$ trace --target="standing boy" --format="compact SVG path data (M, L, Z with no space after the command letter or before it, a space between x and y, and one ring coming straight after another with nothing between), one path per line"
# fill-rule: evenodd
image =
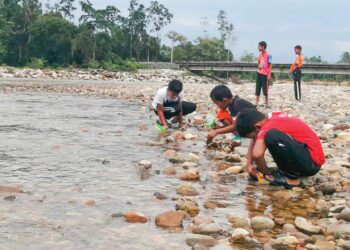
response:
M227 113L222 111L228 111L233 118L231 122L225 126L221 128L216 129L209 133L207 137L208 141L213 140L216 136L220 134L231 133L235 131L235 118L240 111L247 108L256 108L253 104L237 95L233 96L229 88L225 85L219 85L214 87L210 94L211 99L215 103L222 113ZM219 112L218 117L220 121L220 114ZM223 119L226 116L222 116Z
M296 45L294 49L297 56L296 60L295 61L292 65L290 69L289 73L293 75L294 83L295 100L300 100L301 98L301 77L302 73L301 71L303 64L304 58L302 54L301 55L302 48L300 45Z
M260 41L258 45L258 49L260 53L259 57L258 58L258 67L256 85L256 89L255 93L256 97L256 107L258 107L261 90L262 89L265 97L265 101L266 109L268 106L268 90L269 86L268 82L269 82L271 78L272 62L272 56L266 51L267 45L268 44L264 41Z
M252 177L257 177L257 171L261 171L265 175L265 179L273 185L282 185L289 189L300 185L300 177L312 176L319 172L320 168L325 162L325 157L320 140L316 133L306 124L302 120L297 118L290 114L283 112L274 112L266 116L262 113L253 109L245 109L238 115L236 124L237 130L240 136L252 139L248 150L247 159L247 171ZM279 171L274 173L268 168L264 156L267 148L277 165ZM254 162L257 165L258 169L253 166Z
M168 129L167 120L174 117L173 122L178 122L181 127L183 124L183 116L191 113L196 110L196 104L189 102L184 101L183 86L182 82L178 80L172 80L168 85L158 90L156 95L153 101L152 106L155 112L159 118L160 125L162 125L164 129Z

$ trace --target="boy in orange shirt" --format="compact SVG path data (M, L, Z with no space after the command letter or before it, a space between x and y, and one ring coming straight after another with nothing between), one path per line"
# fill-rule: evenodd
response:
M292 65L290 69L289 74L293 74L294 84L295 98L296 100L300 100L301 98L301 77L302 73L301 71L303 64L304 58L302 54L301 55L302 48L300 45L296 45L294 49L297 56L296 60L295 61Z

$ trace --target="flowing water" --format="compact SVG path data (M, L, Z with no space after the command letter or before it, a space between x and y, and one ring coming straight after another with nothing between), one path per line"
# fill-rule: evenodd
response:
M175 177L167 177L161 173L163 168L171 165L163 155L164 148L157 145L159 138L149 118L149 112L145 107L109 98L91 97L65 94L31 93L0 93L0 186L21 186L24 192L17 194L13 201L2 199L7 195L0 192L0 241L1 249L87 249L188 249L185 240L186 227L191 223L184 221L185 229L179 232L173 232L155 227L154 218L160 213L174 209L175 203L171 198L176 195L174 190L182 182ZM215 168L215 163L204 149L204 132L191 130L203 140L186 141L178 147L181 153L197 152L201 157L200 165L201 181L193 184L200 194L197 198L202 213L210 215L228 231L230 227L225 215L234 214L244 217L248 217L269 212L274 213L280 212L281 208L266 188L261 190L254 185L248 185L243 176L216 183L210 181L209 175ZM140 211L151 218L148 224L128 224L119 215L127 211ZM294 204L292 200L282 208L286 216L297 210L305 216L307 199L303 203ZM140 174L137 164L142 159L152 160L152 170L145 176ZM209 200L221 205L214 210L203 208L203 203ZM160 201L153 196L156 191L167 195L169 199Z

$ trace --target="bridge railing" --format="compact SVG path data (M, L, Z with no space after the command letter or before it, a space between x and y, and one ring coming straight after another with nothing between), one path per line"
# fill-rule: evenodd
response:
M191 71L230 71L251 72L255 72L257 69L257 63L243 63L239 62L209 61L206 62L202 61L180 61L175 63L178 64L181 69L187 69ZM323 74L346 75L350 75L350 64L304 64L302 71L307 74ZM289 64L273 64L272 69L272 73L288 73L291 65Z

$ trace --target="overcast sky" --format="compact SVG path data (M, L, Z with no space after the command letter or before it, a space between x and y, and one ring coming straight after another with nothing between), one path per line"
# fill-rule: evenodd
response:
M168 8L175 15L172 23L163 31L163 35L170 30L174 30L193 40L204 33L201 24L201 19L207 16L209 23L208 32L210 36L218 36L216 20L219 10L226 10L229 19L235 26L235 33L237 40L233 46L233 50L236 58L240 56L244 50L257 53L257 43L262 40L266 40L268 44L268 50L273 56L275 62L289 62L294 59L293 50L294 45L298 44L302 45L306 56L321 55L323 59L329 62L336 62L343 51L350 51L350 0L244 0L157 0ZM108 5L114 5L125 14L129 4L129 0L90 0L96 8L102 8ZM150 0L140 0L141 3L147 6Z

